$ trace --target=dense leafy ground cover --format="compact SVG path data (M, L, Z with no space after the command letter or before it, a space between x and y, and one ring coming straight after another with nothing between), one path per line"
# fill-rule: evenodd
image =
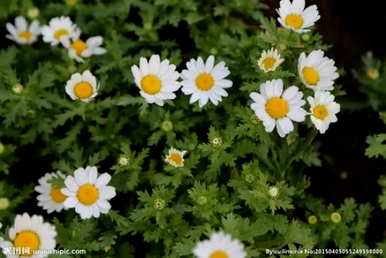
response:
M340 113L372 107L377 112L382 110L382 83L384 76L382 62L368 56L363 68L354 73L359 82L369 88L363 90L368 99L364 106L353 105L343 86L336 84L337 76L351 76L344 68L337 70L332 57L326 52L329 48L313 25L319 23L318 6L308 7L308 13L296 16L291 12L303 9L282 0L280 12L267 16L263 10L276 9L257 0L207 1L160 0L156 1L124 0L106 1L20 1L0 2L0 16L4 34L13 34L8 22L18 27L17 16L25 16L29 24L36 19L43 28L34 42L34 29L16 31L14 40L4 38L0 55L0 212L2 247L29 247L33 249L85 249L84 257L193 257L264 257L266 249L383 248L382 236L371 238L367 236L372 215L385 208L385 194L370 204L365 198L359 201L345 196L341 202L332 201L314 190L314 186L326 189L329 184L310 175L309 171L323 171L331 157L324 146L333 141L333 136L320 134L341 126ZM369 148L366 153L369 157L384 156L383 134L368 137ZM47 224L20 214L39 215ZM63 16L68 17L54 25L53 19ZM34 233L33 225L39 225L43 232ZM50 178L43 176L61 170ZM380 185L385 186L385 178L381 176Z

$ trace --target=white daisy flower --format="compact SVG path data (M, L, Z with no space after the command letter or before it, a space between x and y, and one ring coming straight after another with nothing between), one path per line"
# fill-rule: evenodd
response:
M282 59L277 49L272 48L268 51L264 50L258 62L259 67L265 72L275 71L280 64L285 60L283 59Z
M271 133L276 126L279 135L283 137L294 129L292 121L301 122L305 120L306 111L302 107L306 102L302 99L303 95L296 86L292 86L283 91L283 81L279 79L277 80L268 81L260 85L260 94L253 91L250 95L254 102L251 107L255 112L256 116L262 121L266 131Z
M14 226L9 229L9 241L0 238L0 247L3 248L3 252L7 258L29 257L34 258L48 257L48 254L43 254L43 250L46 252L55 248L56 244L55 238L57 234L55 227L49 223L45 223L42 216L34 215L30 217L26 212L22 215L16 215L14 223Z
M43 177L39 179L39 185L34 188L39 194L37 197L38 202L38 206L42 207L43 209L47 210L48 213L52 213L54 211L59 212L65 208L63 204L67 197L67 196L62 193L60 188L53 187L49 182L52 178L56 177L60 177L64 179L66 177L59 171L55 173L46 173Z
M330 123L333 123L337 121L336 114L340 112L340 105L334 101L335 97L329 92L325 92L319 91L321 92L315 92L315 97L308 97L307 100L310 105L310 109L311 115L310 113L311 120L315 126L319 131L322 135L328 128Z
M169 151L167 157L166 155L165 161L174 167L183 167L184 165L184 156L186 153L186 151L180 151L172 147Z
M246 253L244 249L244 245L238 240L233 238L229 235L222 232L218 232L211 235L210 239L199 242L193 250L193 254L198 258L246 258Z
M281 25L286 28L294 31L298 33L301 33L309 31L309 27L313 26L320 18L320 16L316 5L309 6L305 10L305 0L293 0L292 2L289 0L281 0L279 9L277 9L279 16L278 20Z
M232 81L225 79L230 73L224 61L214 65L214 56L209 56L205 63L201 57L196 60L192 59L186 63L188 69L182 71L182 77L183 81L181 83L183 87L182 90L185 95L192 95L190 99L190 104L199 101L199 106L202 107L207 104L209 99L216 106L222 99L222 97L228 96L228 93L223 89L232 87Z
M60 16L62 17L57 17L53 18L49 21L49 25L42 26L42 30L43 40L46 42L51 43L52 46L57 46L60 42L64 45L69 45L70 40L80 34L80 29L73 23L69 17Z
M101 47L101 46L103 42L103 38L100 36L91 37L85 41L81 40L80 37L80 32L76 33L74 33L74 38L70 41L64 42L64 46L68 49L68 53L70 57L70 58L74 59L79 62L84 62L84 58L87 58L93 55L102 55L106 53L106 49Z
M74 100L80 100L84 102L89 102L97 95L99 87L99 84L97 84L96 78L90 71L86 70L82 74L78 73L73 74L70 79L70 80L67 81L65 88L66 93Z
M33 20L31 24L29 26L26 20L23 16L19 16L15 18L15 25L8 23L7 22L6 27L9 33L6 37L20 44L31 44L36 41L38 36L40 33L40 26L38 21L37 20Z
M110 181L111 177L108 173L104 173L98 176L97 167L88 167L84 168L79 168L74 171L74 176L68 176L65 180L66 187L62 189L63 193L68 196L64 203L65 208L75 208L75 211L80 215L82 219L88 219L92 217L98 218L101 214L107 214L111 207L108 201L116 195L115 188L107 185Z
M302 81L307 87L316 91L323 90L321 91L329 90L333 89L334 80L339 77L335 64L334 60L328 58L324 56L324 52L321 50L313 50L307 57L305 53L303 53L299 56L298 65L298 72L300 77Z
M179 73L175 71L176 67L175 65L169 63L169 60L165 59L161 63L159 55L152 55L148 63L147 58L141 57L139 67L137 65L133 65L131 69L135 82L137 86L140 90L140 94L145 98L148 103L155 103L158 105L163 106L165 100L173 99L177 96L173 92L177 91L180 87L180 83L177 81L179 77Z

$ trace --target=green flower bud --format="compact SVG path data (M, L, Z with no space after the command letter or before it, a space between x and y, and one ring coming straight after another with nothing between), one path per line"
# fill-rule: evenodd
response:
M308 217L308 223L311 224L316 224L318 221L317 217L313 215L312 215Z
M172 130L173 130L173 123L171 121L167 120L165 120L164 122L163 120L161 127L163 131L168 132Z
M201 205L205 205L206 204L208 200L206 199L208 198L204 196L200 196L197 201L198 204Z
M212 48L211 50L210 48L210 52L212 55L216 55L218 52L218 50L216 48Z
M302 36L302 40L305 41L309 41L311 39L311 35L309 34L303 34Z
M123 156L121 156L118 161L118 164L122 166L127 166L129 163L129 159L127 157Z
M330 216L331 221L335 223L339 223L341 220L341 215L337 212L333 212Z
M212 143L214 146L218 146L222 145L222 139L220 137L216 137L212 139Z
M273 198L276 198L277 197L279 193L279 189L275 186L271 186L273 187L270 187L268 191L269 195Z
M38 8L34 7L30 9L27 12L27 16L32 19L37 18L39 16L40 12Z
M0 198L0 210L6 210L10 205L10 201L6 198Z
M380 74L379 73L378 69L373 68L369 68L367 71L367 75L370 79L374 80L378 79Z
M255 176L251 174L247 174L245 177L245 181L248 183L253 183L255 180Z
M18 83L18 84L13 85L12 87L12 91L16 94L20 94L22 93L24 89L23 85L22 85Z
M155 201L154 199L153 207L158 210L161 210L165 208L166 206L166 202L162 199L156 199Z

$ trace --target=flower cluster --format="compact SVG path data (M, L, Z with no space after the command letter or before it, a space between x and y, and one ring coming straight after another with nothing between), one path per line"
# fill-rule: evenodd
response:
M97 167L77 168L72 175L65 177L61 172L53 173L48 173L39 180L39 185L34 188L39 194L37 198L38 200L38 205L42 207L49 213L54 211L58 212L64 209L75 208L76 213L80 214L82 219L88 219L92 217L98 218L101 214L107 214L111 207L108 201L116 195L115 188L107 185L111 181L111 177L108 173L104 173L98 176ZM53 186L52 179L60 177L64 181L65 187L61 188Z
M200 56L197 60L193 59L186 63L187 69L183 70L181 74L175 71L176 66L172 64L166 59L161 62L159 55L152 55L149 61L145 58L141 56L139 67L135 65L131 68L135 82L140 91L140 95L149 103L155 103L160 106L164 106L164 101L176 98L175 92L182 86L183 93L190 96L190 103L199 102L199 106L202 107L210 101L216 106L228 94L224 89L232 87L232 81L225 79L230 73L224 62L214 65L214 56L209 56L205 63ZM82 73L76 73L72 75L65 88L67 94L74 100L80 100L84 102L89 102L97 95L99 87L95 77L91 72L87 70ZM181 77L183 81L177 81Z
M272 132L276 127L279 135L283 137L294 130L293 122L303 122L308 114L312 122L320 133L325 133L329 126L329 124L337 121L336 115L340 110L340 105L335 102L335 97L329 92L333 89L334 82L338 77L337 69L333 60L328 58L322 50L315 50L308 54L302 52L298 58L297 71L300 80L306 88L311 89L315 94L307 98L309 106L309 113L303 107L306 103L303 99L304 93L300 91L299 87L292 85L286 88L282 79L277 79L266 82L260 85L260 93L252 92L250 96L254 102L250 105L257 117L262 121L267 132ZM319 17L316 6L311 6L304 10L305 4L305 0L294 0L292 3L288 0L281 0L278 12L280 16L279 21L284 27L299 33L305 32ZM258 62L260 69L265 72L275 71L284 61L281 57L277 49L273 48L263 52Z
M6 27L9 33L8 38L20 44L33 44L41 33L44 42L49 43L53 46L58 46L59 44L65 47L68 51L69 57L79 62L84 62L84 58L87 58L93 55L101 55L106 53L105 49L101 47L104 39L100 36L89 37L85 42L81 38L81 30L73 23L69 17L56 17L51 19L48 25L41 26L37 20L33 20L29 26L28 23L24 16L19 16L15 18L15 24L7 23Z
M145 98L148 103L154 103L163 106L165 100L173 99L176 97L175 93L182 85L182 92L186 95L191 95L190 99L190 103L199 102L199 106L203 107L210 101L216 106L222 99L229 95L224 89L232 87L232 81L225 79L230 73L224 62L214 65L214 56L209 56L205 63L200 56L196 60L192 59L186 63L187 69L183 70L180 75L176 70L176 66L172 64L166 59L161 61L159 55L152 55L149 61L143 57L140 60L139 68L136 64L131 68L135 82L140 91L141 96ZM183 81L177 81L181 77Z

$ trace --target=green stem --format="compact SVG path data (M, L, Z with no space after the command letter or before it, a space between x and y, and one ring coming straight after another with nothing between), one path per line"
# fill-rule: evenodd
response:
M283 170L282 177L284 177L288 169L299 155L304 153L304 151L308 149L308 146L310 146L314 140L317 134L317 130L313 129L308 135L305 143L299 143L301 144L297 151L295 155L291 155L291 156L287 163L286 161L286 165L285 168Z

